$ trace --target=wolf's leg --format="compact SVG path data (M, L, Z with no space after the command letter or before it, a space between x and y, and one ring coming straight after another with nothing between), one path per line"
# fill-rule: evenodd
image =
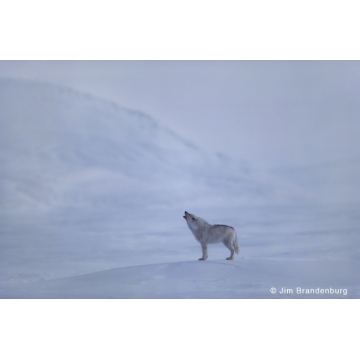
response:
M226 260L233 260L234 254L234 249L233 249L229 247L228 247L231 252L231 253L230 257L226 258Z
M233 260L234 254L234 250L235 250L233 245L231 241L227 240L226 239L223 243L231 252L231 253L230 257L226 258L226 260Z
M233 260L234 252L234 250L231 250L231 254L230 257L226 258L226 260Z
M206 260L208 257L207 249L207 245L205 244L200 245L202 246L202 254L203 254L202 258L197 259L199 260Z

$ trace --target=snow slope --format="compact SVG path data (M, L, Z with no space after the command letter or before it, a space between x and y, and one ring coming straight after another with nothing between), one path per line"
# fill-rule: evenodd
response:
M147 115L120 107L116 104L65 88L44 84L2 79L0 83L0 216L0 298L115 298L255 298L281 297L268 291L272 287L318 286L347 287L348 294L339 298L359 297L359 208L356 203L314 204L314 187L298 185L290 176L255 172L248 163L235 163L223 154L208 154L160 125ZM226 223L235 227L239 235L241 252L234 262L225 262L228 250L221 245L209 247L209 261L199 263L200 247L192 237L182 217L184 210L195 213L212 223Z
M73 277L27 283L22 286L5 286L2 290L5 297L16 298L150 298L198 298L202 299L213 298L338 298L356 298L360 297L358 276L359 270L358 262L352 261L317 261L305 260L301 261L255 260L244 259L240 261L231 262L224 260L208 261L202 262L194 261L125 267ZM315 294L297 293L298 289L321 289L329 293ZM274 295L269 290L274 287L278 290ZM350 276L344 279L343 274L345 270ZM292 293L288 293L286 289L291 289Z

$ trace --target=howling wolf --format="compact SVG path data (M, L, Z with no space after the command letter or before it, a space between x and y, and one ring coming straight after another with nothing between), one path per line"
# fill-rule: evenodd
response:
M231 256L225 259L228 260L233 260L234 252L239 253L239 247L237 239L237 235L235 229L232 227L224 225L211 225L201 218L185 211L185 215L183 216L187 222L188 226L192 232L196 240L201 244L203 256L198 260L206 260L208 257L207 248L207 244L220 243L222 242L231 252Z

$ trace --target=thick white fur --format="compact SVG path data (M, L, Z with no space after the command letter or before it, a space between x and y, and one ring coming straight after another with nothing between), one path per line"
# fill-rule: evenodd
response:
M239 247L237 239L237 235L234 228L226 225L211 225L201 218L193 214L191 214L186 211L184 217L187 222L189 228L192 232L196 240L201 244L202 250L202 257L198 260L206 260L208 257L207 244L222 243L231 251L231 255L226 260L233 260L234 252L239 253Z

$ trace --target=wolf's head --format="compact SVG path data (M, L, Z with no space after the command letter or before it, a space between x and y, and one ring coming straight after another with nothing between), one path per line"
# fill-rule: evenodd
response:
M190 217L193 221L196 221L197 217L193 214L191 214L186 211L185 210L185 215L182 217L185 218L187 221Z
M199 225L198 224L198 220L201 219L193 214L191 214L186 211L185 210L185 215L183 217L187 222L188 225L191 230L195 230L197 229Z

